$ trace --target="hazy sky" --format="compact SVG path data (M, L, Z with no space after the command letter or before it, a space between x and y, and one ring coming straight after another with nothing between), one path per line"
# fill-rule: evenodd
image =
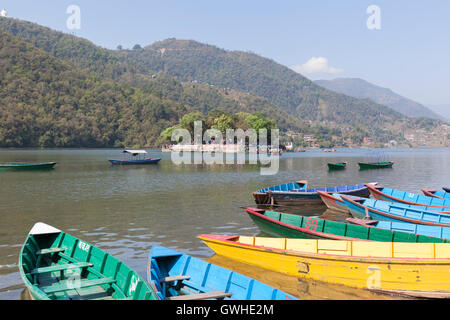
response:
M109 48L116 48L119 44L128 49L135 44L145 45L171 37L196 40L231 50L251 51L294 69L312 79L344 77L359 77L380 86L389 88L400 94L424 104L450 104L450 18L450 1L360 0L256 1L174 0L133 0L127 1L107 0L69 0L0 0L0 8L6 8L8 16L31 21L62 31L86 38L98 45ZM70 15L66 10L71 4L80 7L80 29L68 29L67 22ZM366 12L372 4L379 8L379 20L372 20L374 11ZM367 23L368 19L372 26L379 26L381 29L369 29Z

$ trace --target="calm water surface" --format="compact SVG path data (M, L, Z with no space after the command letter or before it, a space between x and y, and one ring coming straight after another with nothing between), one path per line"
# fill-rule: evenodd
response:
M421 187L438 188L450 185L450 149L341 149L333 153L326 153L318 150L301 153L286 153L281 156L279 173L272 176L261 176L258 165L176 165L171 162L169 153L162 153L156 150L150 151L150 157L163 157L158 165L124 167L112 167L106 159L120 157L120 150L0 150L0 162L22 161L26 162L57 161L56 169L49 171L21 172L0 172L0 299L20 299L24 286L18 271L18 254L29 230L38 221L44 222L83 239L116 256L145 277L148 252L153 245L163 245L215 263L254 277L303 299L393 299L393 297L373 294L366 291L308 281L300 281L296 278L262 270L217 256L195 236L202 233L213 233L251 235L262 235L241 207L254 206L251 193L260 188L294 180L307 179L312 187L353 184L377 181L384 185L412 192L420 192ZM331 220L346 218L343 214L333 212L322 207L307 207L299 209L278 211L292 212L304 215L318 215ZM391 160L395 162L393 169L359 171L357 162L367 160ZM326 163L348 161L347 170L328 173Z

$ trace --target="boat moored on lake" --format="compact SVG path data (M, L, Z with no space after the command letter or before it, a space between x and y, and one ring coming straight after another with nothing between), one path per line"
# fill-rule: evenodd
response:
M388 168L392 168L392 167L394 163L391 161L386 161L384 162L359 162L358 164L361 170L368 169L375 169Z
M323 203L318 192L319 191L351 195L364 197L370 195L366 184L351 185L321 188L307 188L307 181L304 180L275 186L267 188L261 189L253 193L253 196L256 204L268 204L289 205L287 206L308 204L311 205L323 205ZM369 185L378 185L374 181L373 183L369 183Z
M415 243L364 241L326 240L282 238L273 238L230 235L204 234L197 236L217 254L241 262L298 277L387 293L394 293L420 297L450 298L450 243Z
M141 276L115 257L88 243L44 223L36 223L29 233L21 249L19 257L19 272L33 300L78 300L82 299L93 300L158 300L157 295Z
M375 220L383 220L405 222L427 225L436 226L450 227L450 216L449 212L445 213L432 211L420 210L420 207L408 208L404 206L400 206L395 203L383 201L377 201L372 199L366 199L362 198L358 199L355 197L348 197L344 195L341 195L352 216L363 219L364 218L369 218ZM370 206L366 204L369 200L373 203Z
M297 300L296 298L280 290L246 276L233 271L171 249L159 246L153 246L150 252L147 273L147 280L155 288L160 299L167 300L216 300L220 299L245 300Z
M39 162L35 163L1 163L0 166L0 171L18 171L27 170L25 171L34 170L40 170L53 169L56 164L56 162Z
M160 158L149 158L145 156L148 153L144 150L124 150L123 153L129 156L125 159L109 159L108 161L113 165L133 165L152 164L156 164L162 159Z
M406 204L422 206L427 206L437 208L436 210L441 211L448 209L450 209L450 200L427 196L384 187L377 185L379 186L366 185L371 194L375 199L393 202L398 202Z
M425 195L430 197L434 197L436 198L450 200L450 193L445 191L445 188L444 191L432 190L433 189L422 188L421 190L424 194Z
M328 163L327 165L330 171L337 170L342 170L346 168L347 162L340 162L336 163Z
M308 217L285 213L253 208L247 208L246 211L251 219L259 228L264 233L271 236L278 237L310 239L355 240L401 242L449 242L450 236L450 227L438 227L420 226L413 224L398 223L392 222L388 223L371 220L371 224L358 222L367 220L351 218L347 219L350 223L320 219L314 216Z

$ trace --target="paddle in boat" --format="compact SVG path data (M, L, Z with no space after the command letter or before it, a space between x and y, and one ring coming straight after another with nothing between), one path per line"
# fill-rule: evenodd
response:
M308 239L275 238L204 234L197 236L217 254L238 261L294 276L325 282L372 290L385 293L392 293L423 297L450 298L450 243L411 243L367 241L326 240Z
M422 188L421 190L426 196L433 197L441 199L450 200L450 193L443 191L433 190L425 188Z
M147 280L155 288L160 299L167 300L216 300L220 299L249 300L297 300L296 298L275 288L251 278L230 270L204 261L168 248L157 246L153 246L150 252L147 273Z
M366 221L361 219L353 219L353 224L343 222L326 220L315 217L305 217L297 215L265 210L264 209L249 208L245 209L249 216L262 232L268 235L276 237L302 238L307 239L355 240L399 242L450 242L450 232L450 228L421 226L415 224L395 223L387 223L371 220L371 224L358 222L359 220ZM380 224L379 228L376 224L376 222Z
M359 218L363 218L377 220L381 220L405 222L427 225L432 226L450 227L450 216L449 212L445 213L422 210L414 208L407 208L403 206L399 206L394 203L383 201L377 201L377 200L352 197L351 198L344 195L341 195L352 216ZM371 200L372 204L369 206L367 200Z
M393 202L397 202L414 205L423 206L435 207L438 211L442 211L446 209L450 209L450 200L435 198L437 197L430 197L423 195L412 193L380 186L366 185L371 194L375 199Z
M0 170L16 171L25 170L36 170L53 169L53 168L56 164L56 162L40 162L38 163L6 163L0 164Z
M392 168L392 167L394 163L391 161L387 161L385 162L359 162L358 164L361 170L368 169L373 169L388 168Z
M253 193L254 201L258 204L297 205L308 204L319 205L323 205L323 203L318 192L318 191L331 192L335 192L341 194L360 196L369 196L369 192L367 186L363 184L355 185L342 186L322 188L307 188L307 181L299 181L275 186L267 188L261 189ZM378 183L374 182L368 185L375 185Z
M135 165L150 164L154 164L158 163L161 159L162 158L147 158L145 155L148 153L144 150L124 150L123 153L129 156L125 159L120 160L110 159L108 160L111 164L116 165Z
M337 170L342 170L346 168L347 162L340 162L336 163L329 163L327 164L330 171Z
M29 233L26 240L21 249L19 259L19 268L20 274L32 298L36 300L77 300L81 299L94 300L157 300L158 296L147 282L137 273L115 257L88 243L44 223L36 223Z

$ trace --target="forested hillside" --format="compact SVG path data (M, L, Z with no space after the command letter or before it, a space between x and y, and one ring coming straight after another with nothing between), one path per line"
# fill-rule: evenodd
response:
M0 146L27 147L31 146L62 147L150 146L160 144L162 131L177 124L185 114L197 111L205 115L215 109L230 114L243 113L258 113L275 121L275 125L282 131L282 139L288 139L287 134L313 135L326 146L341 145L346 141L359 145L365 137L370 137L376 142L384 143L393 139L403 141L403 131L417 128L429 130L440 124L437 120L414 121L389 108L366 99L361 100L328 90L274 61L246 52L228 51L193 41L169 39L138 50L110 50L97 46L90 41L21 20L0 17L0 63L2 70L0 77Z

